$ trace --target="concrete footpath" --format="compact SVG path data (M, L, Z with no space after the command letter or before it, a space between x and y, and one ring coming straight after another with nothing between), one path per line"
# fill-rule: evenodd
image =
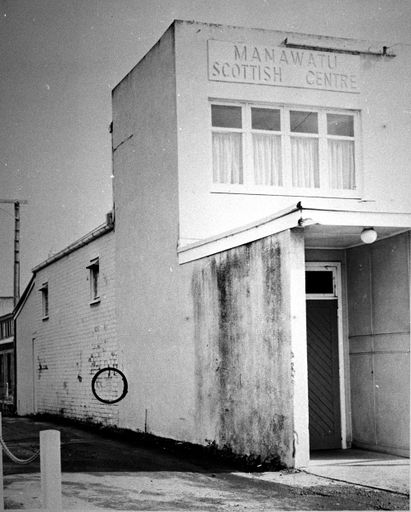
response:
M61 432L63 510L83 510L214 511L325 510L409 510L409 460L360 450L326 452L313 456L310 466L305 471L245 472L212 460L186 455L182 457L160 446L150 448L134 441L67 424L59 424L24 418L3 418L3 437L11 451L20 458L27 458L39 447L39 430L56 429ZM41 509L39 460L23 467L4 458L5 509Z

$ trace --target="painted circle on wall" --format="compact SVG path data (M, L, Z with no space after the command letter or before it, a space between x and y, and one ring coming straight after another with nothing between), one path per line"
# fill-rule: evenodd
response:
M116 368L112 367L106 367L97 371L97 373L93 376L91 384L92 392L96 399L103 403L110 404L114 404L122 400L126 395L128 391L128 382L123 372Z

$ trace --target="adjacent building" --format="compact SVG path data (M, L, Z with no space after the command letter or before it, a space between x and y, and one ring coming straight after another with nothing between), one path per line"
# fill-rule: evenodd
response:
M33 269L33 276L15 309L17 369L17 411L21 415L38 413L60 415L97 422L106 425L115 425L118 421L118 410L115 404L110 406L92 398L91 381L98 368L118 366L118 348L115 328L114 297L114 234L112 222L108 222L51 257Z
M0 300L0 406L2 412L12 412L14 409L15 385L15 370L14 347L14 332L13 309L13 297L1 297Z
M409 456L409 405L411 184L409 139L411 132L410 93L407 85L411 72L410 48L404 45L181 21L175 21L151 50L114 89L112 129L115 227L109 284L114 290L112 353L116 363L128 378L128 394L118 404L106 407L112 423L120 427L202 445L212 445L238 455L291 467L306 466L311 449L361 447ZM85 279L87 264L96 256L85 251L95 243L36 267L32 295L17 313L18 412L48 411L101 422L104 414L98 413L89 390L91 374L104 363L88 364L95 335L90 335L95 325L105 325L101 318L90 324L88 335L73 328L68 296L52 316L59 330L51 331L52 319L40 319L41 300L46 284L50 292L50 308L65 296L52 289L52 271L65 273L70 257ZM38 391L48 370L40 370L54 351L54 391ZM72 343L78 355L70 365L62 365L59 357ZM84 381L78 384L76 361L82 361ZM34 363L35 388L24 365ZM36 335L24 330L37 322ZM80 308L93 308L84 299Z

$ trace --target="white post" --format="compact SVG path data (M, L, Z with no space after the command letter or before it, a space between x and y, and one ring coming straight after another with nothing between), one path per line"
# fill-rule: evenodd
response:
M0 449L0 511L4 511L4 489L3 484L4 486L3 477L3 450L1 446ZM2 437L2 415L0 411L0 437Z
M45 430L40 432L40 451L41 473L41 483L43 506L46 510L58 511L62 510L61 475L60 437L60 432L56 430Z

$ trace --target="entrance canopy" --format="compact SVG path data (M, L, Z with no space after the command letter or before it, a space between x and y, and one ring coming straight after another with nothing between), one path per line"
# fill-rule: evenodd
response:
M305 240L306 248L318 248L341 249L352 247L363 244L361 237L362 231L366 228L372 227L376 232L379 240L396 235L411 228L411 214L407 213L389 213L358 211L351 212L335 210L307 209L303 208L301 225L305 227Z
M244 226L200 241L195 243L179 247L178 252L180 265L191 261L257 240L288 229L299 228L304 229L305 244L306 248L341 249L362 245L361 234L364 229L372 227L376 232L379 239L390 237L411 229L411 213L392 213L361 210L356 211L323 209L303 206L300 201L296 204L273 215Z

